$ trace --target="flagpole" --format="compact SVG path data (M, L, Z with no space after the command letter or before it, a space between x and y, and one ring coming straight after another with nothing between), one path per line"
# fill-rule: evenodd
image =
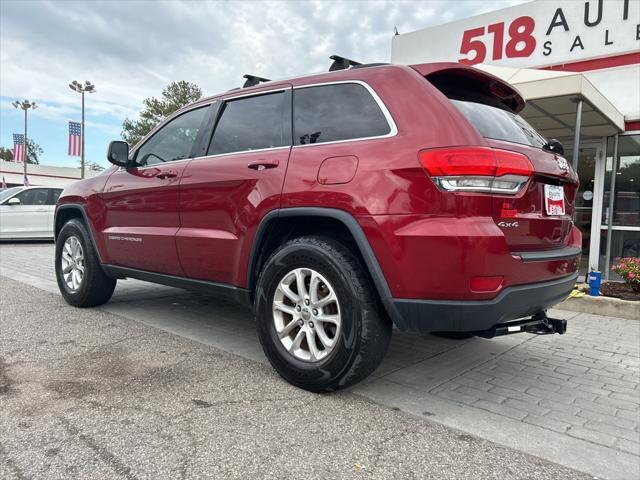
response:
M83 88L82 92L81 119L81 178L84 179L85 177L85 92Z
M23 178L23 182L24 184L27 178L27 156L28 152L27 133L27 110L25 107L24 112L24 145L23 164L23 168L24 174Z
M24 174L23 183L27 178L27 171L28 149L27 137L28 117L28 110L37 108L36 102L31 102L27 100L23 100L22 102L14 101L12 104L16 109L21 108L24 112L24 142L23 165L23 170Z
M95 93L95 85L91 84L91 82L87 81L83 84L74 80L68 85L72 90L82 95L81 106L81 161L80 159L81 167L81 179L85 177L85 104L85 92L90 93Z

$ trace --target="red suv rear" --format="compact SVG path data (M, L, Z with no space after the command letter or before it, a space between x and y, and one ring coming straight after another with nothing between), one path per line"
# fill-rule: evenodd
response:
M82 307L99 305L109 300L117 279L129 277L206 292L225 294L254 308L260 340L267 356L284 379L315 392L339 389L361 380L376 368L386 352L393 322L400 330L486 337L523 330L542 332L563 331L564 326L545 317L544 310L562 300L574 285L582 237L571 221L577 178L553 142L547 142L517 114L525 105L519 93L499 79L465 65L444 63L408 66L382 65L353 67L324 74L258 84L202 100L184 108L157 127L130 151L125 142L111 142L107 158L116 165L102 175L73 184L60 198L56 213L56 270L61 293L70 304Z

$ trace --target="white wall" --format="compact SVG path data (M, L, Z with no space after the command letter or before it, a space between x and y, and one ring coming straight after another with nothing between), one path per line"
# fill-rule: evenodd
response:
M628 66L619 67L589 72L584 72L584 74L592 83L618 110L624 114L627 121L640 119L640 65L630 65Z
M63 167L53 166L27 164L27 174L30 185L53 186L63 187L70 183L80 179L80 168ZM0 182L3 176L7 184L23 184L23 163L11 162L0 160ZM97 172L86 170L86 177L91 177L101 172Z

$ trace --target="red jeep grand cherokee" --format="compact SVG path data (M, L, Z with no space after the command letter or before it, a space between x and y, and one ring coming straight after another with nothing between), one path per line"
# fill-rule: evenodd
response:
M336 57L344 69L276 82L249 76L245 87L199 101L167 118L131 150L123 141L111 142L107 157L115 166L99 176L72 184L60 197L55 219L57 282L66 302L81 308L107 303L118 280L128 277L210 293L224 293L253 308L262 347L275 369L289 382L312 391L333 391L361 381L379 365L388 346L393 323L401 330L487 337L519 331L563 333L566 322L546 318L545 310L565 298L575 283L582 236L571 221L578 179L563 157L559 142L545 140L517 114L526 105L518 92L504 81L473 68L453 63L413 65L361 65Z

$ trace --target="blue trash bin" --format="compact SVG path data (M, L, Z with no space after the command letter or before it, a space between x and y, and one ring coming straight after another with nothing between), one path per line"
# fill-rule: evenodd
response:
M599 293L601 282L601 272L597 271L591 271L588 275L588 281L590 292L589 291L590 296L600 296L600 291Z

